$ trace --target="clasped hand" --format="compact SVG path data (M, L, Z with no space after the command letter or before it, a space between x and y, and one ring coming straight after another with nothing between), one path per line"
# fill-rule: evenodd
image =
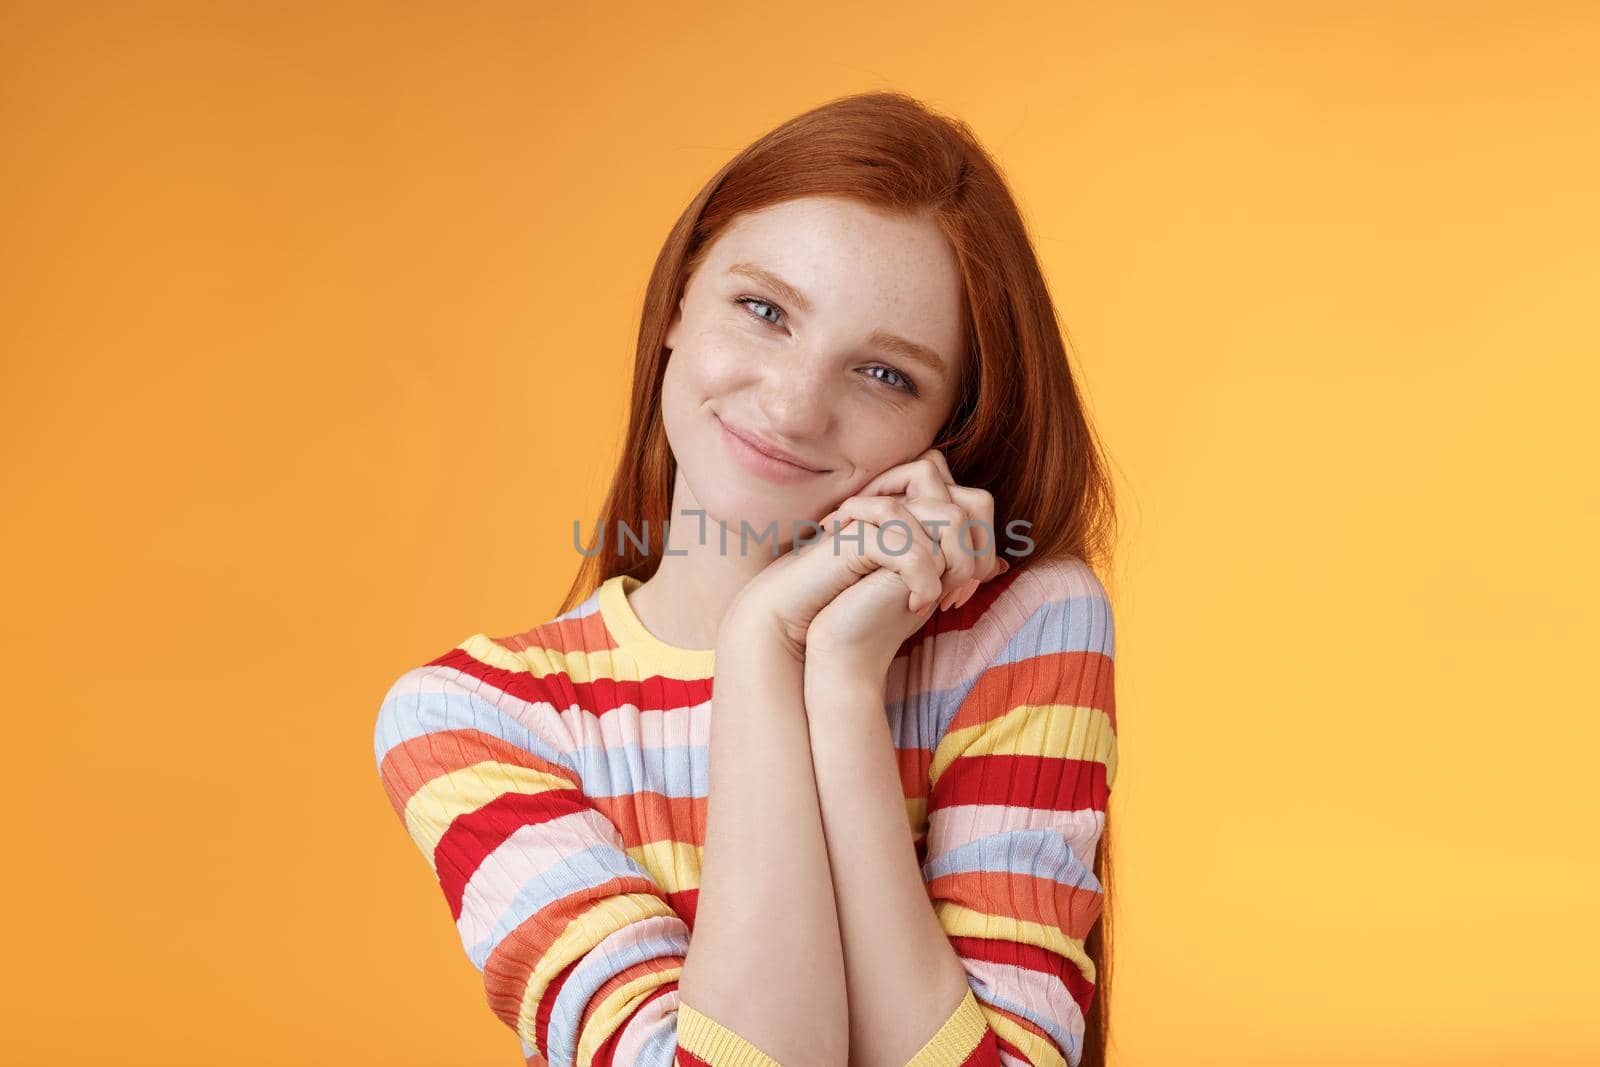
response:
M966 601L981 583L1005 572L1009 565L997 555L993 532L993 499L986 490L956 485L942 452L932 448L912 461L887 469L821 519L821 538L777 559L741 592L741 618L755 603L778 623L779 632L792 654L805 663L807 676L819 673L881 684L899 647L931 617L935 607L955 608Z

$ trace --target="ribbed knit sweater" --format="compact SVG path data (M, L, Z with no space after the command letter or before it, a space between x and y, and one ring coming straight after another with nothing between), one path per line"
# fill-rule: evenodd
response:
M520 1037L524 1062L533 1067L772 1067L777 1062L751 1041L680 1001L677 983L694 928L705 830L714 651L670 647L644 627L627 599L639 580L621 575L605 582L575 609L521 633L497 638L478 633L395 680L382 702L374 733L381 784L441 889L465 952L482 977L490 1009ZM907 1067L1077 1067L1096 974L1083 943L1104 907L1093 865L1117 761L1111 612L1104 587L1083 561L1068 559L1020 565L983 585L961 608L936 613L899 649L886 678L885 709L904 785L906 814L931 906L968 974L969 992Z

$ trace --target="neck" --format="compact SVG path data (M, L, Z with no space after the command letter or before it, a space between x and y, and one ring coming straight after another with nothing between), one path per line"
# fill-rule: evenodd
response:
M775 558L771 539L757 543L753 534L745 539L742 553L738 519L725 524L704 512L680 477L674 490L666 549L653 576L631 594L628 601L641 622L662 641L685 649L714 649L721 621L740 591ZM660 532L653 528L649 531L652 545L660 543ZM779 547L779 553L790 551L787 539ZM780 522L780 533L788 533Z

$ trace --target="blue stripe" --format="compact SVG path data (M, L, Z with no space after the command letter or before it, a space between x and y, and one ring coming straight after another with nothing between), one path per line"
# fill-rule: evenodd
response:
M374 730L374 754L380 768L385 755L397 745L433 733L455 729L475 729L528 751L547 761L575 771L572 759L499 706L512 703L526 706L526 702L487 685L455 668L436 665L416 668L402 675L392 686L381 704Z
M647 872L619 847L597 842L592 848L562 858L544 871L529 876L484 939L471 946L464 946L475 966L481 971L495 948L506 936L533 915L553 903L573 894L586 892L615 878L623 877L639 879L653 886L655 882Z
M549 1060L553 1067L574 1063L579 1034L578 1030L583 1014L594 994L600 987L625 970L647 960L685 957L689 949L689 937L686 924L680 934L634 943L615 953L604 951L598 946L591 950L571 972L552 1008L551 1015Z
M1073 852L1063 831L1051 828L1006 830L984 836L927 859L922 868L925 881L956 873L1003 871L1046 879L1065 885L1100 892L1102 887L1091 868L1085 866Z

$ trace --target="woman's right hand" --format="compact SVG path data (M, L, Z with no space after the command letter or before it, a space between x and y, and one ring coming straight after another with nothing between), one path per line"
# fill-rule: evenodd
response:
M739 591L719 627L719 648L725 638L742 639L765 630L798 662L804 662L807 631L816 615L841 593L880 567L896 572L910 591L913 604L923 606L928 615L944 593L940 583L946 560L921 522L901 504L886 504L884 523L898 518L901 522L880 533L880 524L855 517L846 523L831 523L819 539L796 550L786 550ZM911 531L911 543L907 546L907 530Z

